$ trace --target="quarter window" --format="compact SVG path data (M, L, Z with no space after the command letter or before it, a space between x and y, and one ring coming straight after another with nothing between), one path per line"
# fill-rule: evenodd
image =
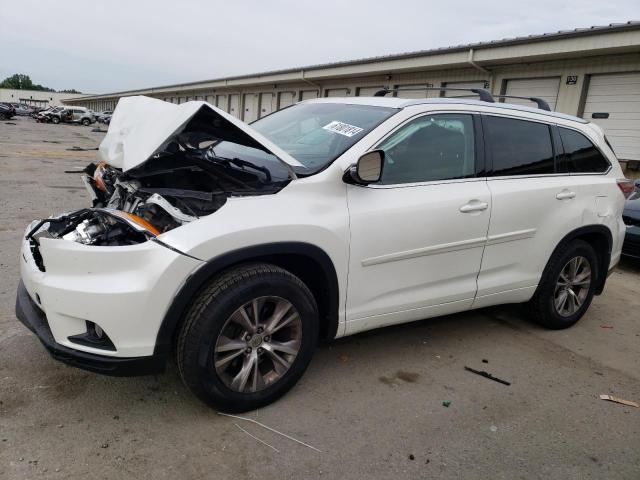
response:
M501 117L486 116L484 124L487 130L486 135L489 139L490 151L493 164L493 176L530 175L549 174L555 173L554 153L549 126L545 124Z
M425 115L408 123L386 139L377 147L385 152L385 163L380 184L396 184L457 179L473 176L475 165L475 145L473 119L471 115L457 114L440 114L438 115Z
M563 171L573 173L601 173L606 171L609 167L609 163L596 147L582 134L576 131L564 128L559 128L561 140L564 148Z

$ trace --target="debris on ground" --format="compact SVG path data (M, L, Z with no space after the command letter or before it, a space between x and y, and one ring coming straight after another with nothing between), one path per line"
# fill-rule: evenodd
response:
M253 423L272 432L282 436L288 439L307 447L316 451L322 453L322 451L313 446L312 446L297 439L281 432L275 429L261 423L253 419L248 418L219 412L217 412L219 415L237 419Z
M607 329L612 329L615 327L608 325L600 325L600 328Z
M627 406L631 406L636 408L640 408L640 404L637 403L633 401L627 400L617 397L610 395L605 394L601 394L600 397L603 400L611 401L612 402L622 404Z
M498 427L494 425L490 426L490 431L492 432L496 432L498 431Z
M98 150L97 146L96 148L83 148L76 146L72 146L71 148L67 148L64 150L71 151L96 151Z
M275 452L280 453L279 450L257 437L253 435L249 432L241 427L236 423L233 424L240 430L252 438L265 445L274 450Z
M464 365L464 369L471 372L489 379L505 385L509 386L512 384L511 383L505 380L496 377L489 373L485 371L476 370L470 367Z
M447 400L442 402L442 405L447 408L451 405L451 401L450 401Z
M339 360L343 363L347 363L349 361L350 357L347 355L345 355L343 354L339 356Z
M396 373L397 378L398 378L408 383L415 383L419 377L418 373L400 370Z
M486 363L485 364L489 363L488 359L482 359L482 363Z
M98 133L107 133L107 130L104 130L100 128L94 128L90 131Z
M411 454L408 456L409 460L413 460L411 461L415 460L415 456L412 454Z

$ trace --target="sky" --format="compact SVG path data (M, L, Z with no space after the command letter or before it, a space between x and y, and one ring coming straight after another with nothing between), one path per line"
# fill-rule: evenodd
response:
M401 0L378 2L359 0L325 0L321 1L291 0L241 0L227 1L203 0L112 0L97 2L74 0L0 0L0 80L15 73L28 74L34 82L59 90L75 88L85 93L104 93L325 63L515 37L640 19L640 1L636 0L529 0L457 0L453 1Z

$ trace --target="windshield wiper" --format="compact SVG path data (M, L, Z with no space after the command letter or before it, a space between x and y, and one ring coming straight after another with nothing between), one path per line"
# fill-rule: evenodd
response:
M271 182L272 178L271 173L268 168L262 166L256 165L251 162L236 157L234 158L229 158L217 156L212 150L210 154L206 155L207 158L227 165L232 164L241 167L243 170L245 166L260 172L264 174L267 182Z

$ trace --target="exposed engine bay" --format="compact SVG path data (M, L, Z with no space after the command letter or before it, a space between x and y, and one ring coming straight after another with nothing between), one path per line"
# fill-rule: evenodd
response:
M245 131L207 105L203 105L158 144L141 141L134 143L129 133L134 129L126 124L109 138L112 128L119 128L115 114L108 133L100 147L102 157L113 158L113 164L122 163L130 168L117 167L106 161L90 164L82 170L67 172L78 174L89 194L93 206L78 211L39 221L26 236L31 240L34 257L38 259L39 238L43 236L97 246L117 246L137 244L215 212L224 205L229 197L274 194L291 180L291 171L271 152ZM133 162L123 153L140 151L140 143L153 152L150 156ZM139 119L135 126L148 126L148 115ZM129 101L140 110L139 102L149 103L150 99ZM115 112L123 114L120 104Z

